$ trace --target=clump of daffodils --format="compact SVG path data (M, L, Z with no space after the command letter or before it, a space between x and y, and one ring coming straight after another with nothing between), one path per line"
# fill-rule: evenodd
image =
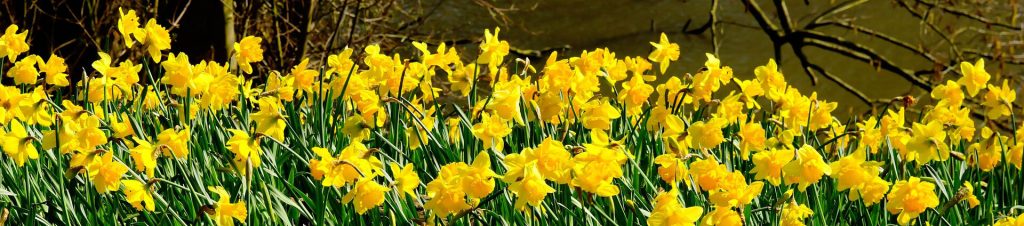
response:
M962 202L970 210L982 204L981 197L997 195L965 175L997 176L1001 172L1020 172L1024 153L1024 132L999 127L1015 117L1019 82L988 74L983 60L959 64L958 79L936 83L928 95L933 101L925 110L894 104L876 113L842 121L833 115L840 103L790 85L774 58L747 75L736 72L719 56L706 53L702 68L690 74L675 71L681 47L662 33L648 56L620 56L604 47L569 56L552 51L540 69L525 59L512 59L510 43L499 38L500 29L485 30L476 58L465 62L455 46L412 41L416 54L407 59L378 45L344 49L327 55L323 62L304 56L286 68L273 69L262 63L264 43L261 37L245 36L233 45L230 62L192 61L187 54L165 52L171 47L170 31L151 18L144 25L135 10L120 10L116 33L124 50L103 49L79 79L60 56L27 55L26 32L11 24L0 37L0 64L6 84L0 84L0 138L5 170L30 172L55 162L65 167L64 180L88 183L91 191L126 202L131 211L162 212L181 211L173 194L187 193L210 222L230 226L259 216L248 211L266 211L263 201L253 197L267 192L305 192L305 198L285 197L305 215L308 199L324 200L325 209L350 208L357 214L415 215L416 222L449 223L492 210L505 210L541 219L569 208L605 208L594 203L624 203L629 216L645 216L648 225L820 224L820 198L838 198L844 207L872 211L886 209L899 225L930 220ZM998 225L1013 225L1024 220L1010 216L990 220ZM946 171L962 173L952 180L934 175ZM187 171L207 178L195 181L181 176ZM939 195L938 191L958 191L953 195ZM938 181L964 181L952 186Z

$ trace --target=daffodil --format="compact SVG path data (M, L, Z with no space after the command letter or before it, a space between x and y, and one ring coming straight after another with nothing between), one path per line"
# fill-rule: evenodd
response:
M392 177L395 182L395 185L398 191L403 192L411 196L416 196L415 189L419 186L420 180L418 174L414 171L414 167L411 163L407 163L404 167L399 167L399 165L392 162L388 165L392 173ZM400 195L400 197L405 197L405 195Z
M888 194L890 187L892 183L880 177L877 176L870 181L864 184L862 188L857 193L852 192L849 194L853 197L856 193L856 197L864 202L868 206L878 203Z
M1019 226L1024 223L1024 212L1016 217L1008 216L1003 217L996 222L995 222L994 226Z
M515 204L516 209L525 210L527 204L533 207L539 207L541 203L546 195L555 192L554 188L547 185L541 174L538 170L536 161L531 161L521 168L522 172L518 177L508 177L507 174L505 179L509 182L508 189L511 192L517 197Z
M880 127L882 136L887 136L891 134L896 134L904 128L906 123L905 109L900 107L898 111L888 110L886 114L882 118Z
M785 89L786 91L778 96L776 102L779 103L779 109L776 118L781 118L785 126L790 129L794 129L808 127L815 103L816 102L813 98L800 94L798 90L794 89Z
M614 179L621 178L623 175L622 166L629 157L622 149L621 145L609 141L606 133L601 130L591 131L591 143L584 145L585 151L575 156L573 160L575 164L574 169L575 176L570 184L581 188L585 191L604 197L610 197L618 194L620 190L616 185L612 183Z
M658 165L658 174L662 180L675 187L678 181L684 181L688 184L690 184L689 177L689 173L686 167L686 163L675 154L671 153L667 153L658 156L654 159L654 163Z
M834 102L829 102L822 100L816 100L817 93L812 93L811 100L813 105L813 109L811 112L810 121L808 125L810 130L816 130L823 129L827 127L833 122L833 118L831 112L837 108L838 103Z
M479 123L473 125L471 131L474 136L482 141L485 148L493 148L499 152L504 149L504 143L503 138L511 133L512 131L507 122L499 117L491 115L487 113L482 113L482 118Z
M764 150L766 146L766 133L760 123L752 122L750 123L743 123L740 127L738 134L740 140L741 158L745 160L749 159L750 153L752 151L758 152Z
M485 105L485 109L491 110L492 116L497 116L507 121L513 121L522 124L524 119L521 114L520 105L521 96L523 87L528 85L529 81L524 80L517 75L512 75L511 79L495 82L493 86L489 102Z
M39 71L46 74L45 80L46 84L64 87L70 84L67 78L68 74L66 74L67 70L67 66L65 63L65 59L55 55L51 54L47 61L44 62L40 60L37 64Z
M240 69L246 74L251 74L253 71L251 64L263 60L263 50L261 46L262 38L251 36L246 36L239 41L233 44L234 56Z
M718 189L709 190L709 200L717 207L734 207L741 208L751 203L756 198L757 198L763 189L764 183L760 181L756 181L748 184L745 179L742 173L738 171L735 171L730 173L725 174L723 180L718 183Z
M987 173L992 170L1001 163L1005 147L1013 143L1008 137L998 134L988 127L983 127L981 133L982 140L977 143L971 144L967 147L967 161L968 165L976 167ZM1007 158L1011 158L1011 156L1007 156Z
M261 160L260 156L262 151L259 141L259 137L252 137L246 131L234 129L229 129L229 131L232 135L226 143L227 149L235 154L234 162L241 172L246 172L246 167L251 165L252 168L258 168L261 164Z
M899 214L898 221L901 225L907 225L914 219L929 208L933 208L939 205L939 201L935 191L935 184L925 181L917 177L911 177L907 180L900 180L893 186L891 191L888 196L888 200L886 204L886 209L892 214Z
M542 121L553 124L559 124L562 122L564 113L566 108L562 95L557 92L549 92L541 94L539 98L531 102L534 108L540 113L539 116Z
M581 72L580 77L596 77L602 67L606 49L600 49L588 50L584 50L578 57L574 57L570 59L570 65L577 69Z
M373 126L382 126L386 118L383 114L383 111L380 102L380 98L376 92L371 90L360 90L352 97L352 101L356 103L356 109L358 110L364 121Z
M43 145L43 149L58 148L61 153L88 152L94 151L99 146L107 143L107 136L105 132L100 129L100 119L94 115L90 114L81 107L65 99L62 103L64 110L58 117L61 119L57 130L44 132Z
M328 149L320 147L314 147L310 149L313 153L317 155L317 158L311 159L308 162L310 173L314 180L322 181L326 176L336 177L336 172L332 170L335 169L334 165L336 160L332 153ZM331 186L331 183L322 183L323 186Z
M34 125L49 126L53 124L53 116L51 112L51 107L47 99L48 98L42 86L38 86L30 93L26 93L21 96L22 98L18 104L20 112L16 117L21 119L27 125Z
M999 119L1007 116L1011 116L1012 112L1012 105L1016 99L1016 90L1008 86L1008 80L1004 79L1001 88L993 85L988 85L988 90L983 97L984 102L982 103L987 109L986 116L991 119Z
M747 116L744 112L745 108L744 109L745 104L740 101L740 96L734 93L730 93L727 97L723 98L720 102L715 115L726 120L730 124L739 122L742 120L746 120Z
M792 201L784 205L781 216L782 220L781 219L780 225L789 226L805 226L803 220L813 215L813 211L804 204L799 204L794 201Z
M1007 162L1015 167L1020 170L1024 164L1024 140L1021 140L1022 136L1022 133L1018 133L1016 144L1009 147L1006 154Z
M831 176L838 180L836 189L840 191L850 190L849 197L852 201L860 199L868 206L878 203L888 190L889 182L879 177L880 169L883 163L871 161L866 161L857 153L852 155L843 157L839 160L831 163L830 166L832 172Z
M509 52L510 48L508 42L499 39L498 35L500 32L500 28L495 28L493 35L489 29L485 30L485 36L479 47L481 51L476 62L479 64L487 64L492 71L497 69L497 66L502 63L503 59Z
M901 156L906 161L916 161L919 165L923 165L932 161L943 161L949 158L950 149L945 143L946 135L942 124L935 121L924 124L916 123L913 124L913 136L906 144L906 149L900 149Z
M479 72L478 64L469 63L471 64L460 64L456 64L455 69L452 73L448 74L448 81L450 84L450 90L462 96L467 96L470 92L475 84L474 85L474 80Z
M474 159L472 164L467 167L463 168L461 174L464 179L463 184L464 189L469 196L475 198L483 198L492 192L495 186L495 182L494 177L498 175L490 168L490 157L486 151L481 151Z
M525 148L519 153L513 153L505 156L505 163L508 170L506 174L506 178L513 178L522 177L526 166L529 162L536 162L537 172L545 179L561 184L569 183L574 163L572 156L565 148L562 143L549 137L544 139L541 144L534 148Z
M150 178L153 178L155 173L155 169L157 165L156 161L157 157L156 147L148 141L137 137L132 137L135 142L135 146L130 149L130 155L134 164L136 170L145 171L147 176Z
M701 221L701 225L712 226L741 226L744 224L742 219L738 212L726 207L722 208L716 207L710 212L709 212L703 216Z
M758 79L744 80L734 79L740 88L741 93L742 93L744 98L742 100L746 105L747 109L754 108L760 109L760 105L754 99L759 96L763 96L765 92L763 87Z
M355 185L342 199L342 203L353 203L357 213L361 215L371 208L381 205L385 200L384 193L390 190L388 188L374 181L372 176L367 176L358 180Z
M341 131L352 140L358 140L360 141L369 137L370 133L370 126L364 121L362 117L356 115L352 115L345 119L344 125Z
M662 33L660 39L657 43L653 42L649 43L656 49L650 53L648 57L651 61L659 63L660 71L663 75L668 67L670 62L678 59L680 52L680 48L678 44L670 42L666 34Z
M672 114L671 110L664 106L658 105L651 110L650 116L647 120L647 129L653 132L660 130L665 137L675 137L680 135L686 131L685 123L679 115Z
M881 129L878 126L878 119L873 117L869 117L861 122L856 123L859 129L860 135L859 143L857 151L863 151L866 149L870 149L870 152L873 154L877 153L884 139Z
M611 120L616 119L620 117L619 111L611 105L607 99L596 99L589 102L583 107L583 119L582 123L585 128L607 130L611 128Z
M467 167L466 163L453 163L441 167L437 177L432 181L427 184L427 193L428 199L424 206L425 209L432 211L432 214L445 216L471 208L467 201L465 191L463 187L462 179L460 175L461 168Z
M144 27L145 35L145 41L146 49L148 54L155 62L160 63L162 59L162 52L160 51L170 49L171 45L171 39L168 30L157 24L155 19L149 19Z
M33 159L37 159L39 155L33 141L35 139L28 134L24 125L19 120L15 120L6 126L11 130L6 132L0 129L0 134L3 138L3 143L2 147L5 153L14 160L16 165L20 167L24 166L26 160Z
M358 69L359 67L352 58L354 51L354 49L346 47L341 53L329 55L327 61L328 70L324 75L330 76L335 74L340 75L342 79L336 79L332 82L338 81L342 82L346 82L350 76L354 76L358 74ZM262 60L262 48L260 51L260 60ZM340 95L340 90L336 93ZM259 47L256 45L252 47ZM253 37L255 39L261 39Z
M619 92L618 97L618 101L625 106L627 115L637 115L640 113L642 105L647 102L650 95L654 90L652 86L644 82L643 76L638 75L634 75L629 81L622 83L622 88Z
M679 192L675 189L669 190L671 191L659 193L653 202L653 210L647 220L647 224L653 226L692 226L697 222L703 212L703 208L699 206L685 207L678 201Z
M110 70L112 62L110 55L104 52L98 52L97 54L99 58L91 63L90 66L94 69L100 74L105 76L109 76L107 71Z
M785 92L787 86L788 86L784 76L773 59L769 59L769 62L765 65L756 67L754 71L756 78L760 82L763 91L768 99L778 102L779 100Z
M572 67L568 60L564 59L558 60L558 51L553 51L548 57L544 68L543 69L543 76L540 77L538 84L540 92L545 93L563 93L569 90L571 85L570 83L576 71Z
M939 100L938 106L946 106L948 107L959 108L962 104L965 97L963 90L959 83L951 80L947 80L945 84L935 86L930 94L931 97Z
M770 183L777 186L780 185L783 174L783 168L793 160L794 156L793 150L779 149L773 149L773 150L754 153L752 161L754 164L754 168L749 172L755 174L755 179L762 180L766 180Z
M309 164L314 175L319 174L323 175L322 185L326 186L341 187L354 182L361 178L381 173L383 165L380 160L373 156L368 148L363 144L359 142L353 142L346 147L336 156L332 156L327 149L316 147L312 149L321 159L315 161L311 160Z
M286 126L285 115L283 115L281 103L278 99L271 97L265 97L260 99L259 100L259 111L254 113L250 113L250 119L255 122L256 126L255 132L261 133L265 135L273 138L279 141L284 141L284 131Z
M969 208L974 208L979 205L980 205L980 201L974 193L974 188L970 182L964 182L963 185L956 195L963 198L958 198L967 202Z
M437 45L436 52L432 54L427 48L427 44L420 42L413 42L412 45L422 53L422 62L429 67L439 67L449 73L450 71L449 65L459 61L459 58L455 48L453 47L446 49L446 44L443 42ZM496 28L496 33L498 31Z
M36 65L39 60L37 60L38 56L34 55L30 55L30 56L23 58L15 63L14 66L10 67L5 74L6 78L7 77L13 78L15 84L20 85L26 84L30 85L34 85L39 75Z
M29 46L26 40L28 31L24 31L20 33L16 33L19 29L18 25L10 24L5 30L3 35L0 35L0 58L7 57L9 62L13 62L17 57L19 55L29 50Z
M432 181L427 184L427 195L429 199L424 205L425 208L434 212L434 214L445 216L470 208L467 199L474 200L482 198L489 194L493 191L495 184L494 177L497 176L490 168L490 157L485 151L481 151L476 157L472 165L461 162L448 164L442 167L437 177Z
M237 220L244 223L246 219L247 213L246 205L244 201L239 201L232 204L230 195L223 187L217 186L212 186L207 188L219 197L217 201L214 205L213 211L206 212L215 223L220 226L231 226L235 225L235 220Z
M142 65L138 65L134 64L131 60L126 60L119 63L117 67L113 67L108 70L107 76L114 80L119 85L118 89L123 89L125 93L128 93L133 85L136 85L140 80L139 73L142 69Z
M805 145L797 150L795 160L790 162L783 167L783 178L787 184L799 184L799 191L804 191L808 186L815 183L823 177L823 176L831 174L831 169L824 161L821 155L811 146Z
M119 190L121 185L121 179L125 173L129 170L125 164L114 160L114 153L108 151L94 163L88 166L89 178L98 193L105 193Z
M194 72L194 66L190 63L187 55L183 53L173 54L175 53L170 53L165 61L160 62L160 66L165 70L164 77L160 80L161 83L171 85L173 93L180 96L186 96L194 85L193 79L195 78L198 73ZM104 70L100 68L97 68L97 64L95 62L92 66L102 73ZM195 90L193 92L197 92L200 90ZM101 54L101 56L106 54Z
M135 41L131 38L136 37L134 38L138 39L140 35L144 37L144 34L139 34L141 32L146 32L142 29L140 29L140 25L139 18L136 14L136 10L128 10L126 13L123 8L117 8L120 15L117 24L117 29L123 40L127 48L131 48Z
M122 180L121 182L124 186L123 192L124 192L126 201L130 203L135 209L140 211L145 210L151 212L155 210L155 205L153 196L150 189L148 185L141 181L135 180Z
M673 76L668 78L668 80L663 83L656 86L656 91L658 98L654 105L661 107L665 107L678 105L682 101L686 100L688 96L684 91L685 86L679 76ZM625 80L625 77L621 78Z
M708 191L716 190L721 188L721 184L730 173L726 166L719 164L714 158L708 158L695 161L690 164L690 173L697 185L698 189Z
M712 53L704 53L707 59L704 64L705 69L704 73L708 74L710 79L718 82L722 85L726 85L730 83L733 79L732 67L722 65L720 59ZM717 91L716 87L713 91Z
M19 110L20 110L17 106L20 102L23 97L20 90L16 87L0 85L0 123L7 124L13 119L20 114Z
M719 90L722 86L731 82L733 75L732 69L728 66L722 67L719 59L711 54L706 54L708 59L705 63L705 69L693 76L692 83L690 86L693 100L687 101L696 105L702 102L710 102L713 93ZM742 108L742 105L739 105L739 100L738 96L733 96L731 102L730 106L722 106L726 109L720 107L719 110L735 111ZM738 116L739 114L732 112L732 114L723 116Z
M208 82L204 81L206 87L198 87L203 91L200 96L198 103L203 110L208 110L217 111L232 106L242 93L245 88L243 83L244 81L243 77L228 73L227 65L223 66L215 62L208 62L205 68L205 74L204 79L209 79Z
M969 97L973 97L982 89L986 87L987 83L991 76L985 69L984 59L980 57L974 65L968 62L960 62L961 73L964 75L956 82L964 86L968 93Z
M628 74L628 64L622 59L606 59L604 67L607 74L605 77L609 82L613 84L618 82L627 78Z
M163 156L186 159L190 152L188 144L190 140L191 133L189 128L185 128L179 131L172 129L166 129L157 135L157 143L158 149L162 151Z
M460 144L462 141L462 136L461 119L457 117L453 117L446 120L447 127L450 144Z
M122 113L118 115L113 114L107 115L108 123L110 127L112 133L112 137L117 138L127 138L128 136L135 135L134 129L132 124L126 113Z
M727 123L726 119L714 117L706 121L700 121L692 123L686 132L690 135L686 138L688 143L697 148L706 149L711 149L716 147L724 141L725 139L722 132L722 128L724 128Z
M648 61L645 58L637 56L639 57L626 57L624 61L628 69L634 76L639 75L645 75L646 71L652 69L653 65ZM546 68L548 66L545 66L545 70Z
M308 92L311 92L315 81L316 81L319 74L316 70L308 69L309 59L304 57L297 66L296 64L291 70L287 76L293 80L294 88Z

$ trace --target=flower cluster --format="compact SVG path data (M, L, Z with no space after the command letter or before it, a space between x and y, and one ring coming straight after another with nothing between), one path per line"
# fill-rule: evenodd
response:
M165 53L171 46L169 31L151 19L143 26L134 10L121 10L117 30L128 54L101 53L82 78L70 78L63 57L27 55L26 33L11 24L0 38L0 64L13 86L0 85L0 123L5 172L56 161L66 166L66 180L88 181L100 195L121 191L126 202L141 212L176 211L161 193L181 194L178 189L191 191L189 200L202 200L209 220L223 226L250 220L246 199L270 186L304 193L288 202L306 217L308 200L338 194L343 205L351 204L356 214L419 211L417 221L444 224L507 200L515 210L530 215L597 203L625 203L653 225L725 225L764 224L765 218L782 225L801 225L827 210L815 193L843 194L830 203L867 208L879 203L900 225L926 221L963 202L968 210L981 204L979 198L995 194L979 188L977 173L987 179L998 172L1021 172L1024 132L1017 132L1014 120L1017 86L1009 78L992 85L983 60L959 65L960 79L938 82L929 94L935 103L924 110L911 108L910 101L893 102L882 111L845 121L833 116L839 104L790 86L775 59L753 69L753 75L738 75L717 56L708 53L702 68L693 74L672 74L668 67L679 58L680 48L663 33L648 56L622 57L603 47L565 58L553 51L540 69L525 59L512 59L509 43L499 38L500 29L486 30L475 59L465 61L454 46L411 42L418 55L408 58L388 54L378 45L344 49L320 62L303 57L293 67L280 71L262 67L263 39L248 35L233 45L232 62L192 61L184 53ZM181 177L183 171L217 179L217 183ZM1011 226L1022 218L1004 217L990 221ZM215 165L217 170L196 172L202 164ZM236 203L226 188L238 189ZM957 189L954 196L937 193Z

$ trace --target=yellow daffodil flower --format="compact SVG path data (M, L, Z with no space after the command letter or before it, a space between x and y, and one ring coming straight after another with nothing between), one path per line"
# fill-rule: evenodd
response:
M88 166L89 178L98 193L105 193L119 190L121 186L121 179L125 173L129 170L127 166L119 161L114 161L114 153L108 151L100 158L96 160L96 162Z
M698 220L703 212L703 208L699 206L685 207L678 201L679 192L675 189L669 190L671 191L659 193L653 202L653 210L647 220L647 224L651 226L693 226Z
M157 137L158 142L157 143L158 149L162 151L162 156L187 159L190 152L188 144L191 138L191 133L189 128L185 128L177 132L175 129L164 129Z
M980 57L974 65L968 62L960 62L961 73L964 75L956 82L964 86L967 91L969 97L974 97L982 89L986 87L988 81L991 77L989 73L985 69L984 59Z
M141 181L135 180L122 180L121 182L124 186L123 192L124 192L126 201L130 203L135 209L140 211L145 210L151 212L155 210L154 198L148 185Z
M252 63L258 62L263 60L263 50L261 46L262 38L251 36L246 36L239 41L233 44L234 55L239 67L245 74L249 74L253 73ZM350 49L348 53L351 53Z
M412 164L408 163L403 167L399 167L399 165L393 162L388 165L392 173L392 177L395 182L395 185L398 191L402 192L411 196L415 197L416 195L415 189L418 187L421 181ZM406 195L400 195L403 199Z
M237 220L244 223L246 219L247 213L246 205L244 201L239 201L235 203L230 202L231 196L222 186L212 186L207 188L219 197L217 201L214 205L213 211L206 212L218 226L231 226L235 225L235 220Z
M670 62L678 59L680 52L680 48L678 44L669 42L666 34L662 33L660 39L657 43L653 42L649 43L656 49L650 53L648 57L651 61L659 63L660 71L663 75L668 67Z
M24 166L26 160L33 159L37 159L39 155L33 141L35 139L28 134L24 125L19 120L15 120L8 124L10 131L6 131L0 130L0 134L3 138L3 143L2 147L5 153L14 160L16 165L20 167Z
M4 34L0 36L0 58L7 57L9 62L13 62L17 57L19 55L29 50L29 46L26 40L28 31L24 31L20 33L16 33L19 29L18 25L10 24L5 30Z
M933 183L924 181L917 177L911 177L907 180L900 180L894 185L888 196L888 200L886 204L886 209L892 214L899 214L898 221L901 225L907 225L914 219L929 208L933 208L939 205L939 201L935 191L935 186Z
M787 184L799 184L799 191L804 191L807 187L821 179L823 176L831 174L831 169L824 161L822 157L815 148L805 145L797 150L795 160L790 162L783 167L783 178Z

